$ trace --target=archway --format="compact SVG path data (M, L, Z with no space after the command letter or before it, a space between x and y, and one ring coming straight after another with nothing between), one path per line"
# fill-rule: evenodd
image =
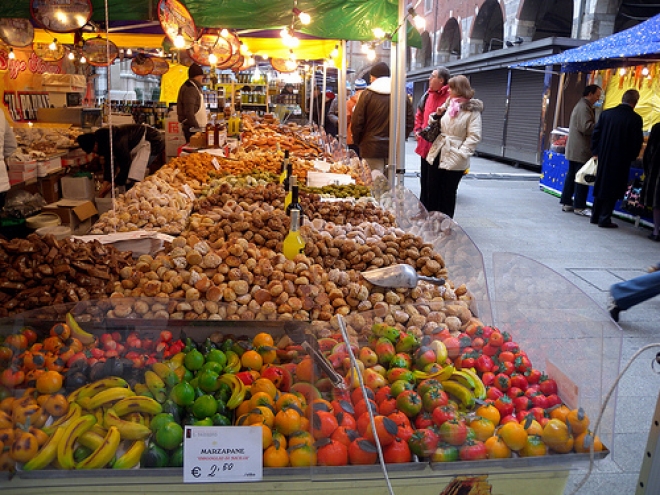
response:
M518 19L518 29L516 35L533 41L550 37L571 37L573 21L573 0L524 0L520 7Z
M442 33L437 45L438 57L438 63L444 63L453 60L458 60L461 56L461 32L457 19L452 17L447 21L443 27Z
M486 0L480 8L473 25L470 40L470 54L484 53L489 51L504 48L504 20L502 8L497 0Z

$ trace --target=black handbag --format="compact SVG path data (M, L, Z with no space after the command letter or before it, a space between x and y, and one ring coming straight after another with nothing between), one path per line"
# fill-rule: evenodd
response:
M419 136L428 142L433 143L436 139L441 133L441 125L439 119L433 119L431 123L426 127L419 131Z
M643 180L636 176L629 184L627 190L624 195L621 205L621 209L629 213L634 216L643 216L649 213L649 209L644 206L641 201L641 194L643 186Z

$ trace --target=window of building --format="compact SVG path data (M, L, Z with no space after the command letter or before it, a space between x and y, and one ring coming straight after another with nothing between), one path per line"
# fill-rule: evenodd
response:
M424 13L427 14L431 12L433 8L433 0L424 0Z

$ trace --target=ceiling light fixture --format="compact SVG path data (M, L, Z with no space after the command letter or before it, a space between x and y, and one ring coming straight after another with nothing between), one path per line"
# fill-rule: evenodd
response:
M51 42L48 47L50 49L48 50L55 51L57 50L57 40L55 37L52 42Z
M216 53L211 53L208 58L209 63L214 66L215 65L216 65L218 60L216 55L214 54Z
M182 28L180 27L179 26L178 33L174 39L174 44L175 48L180 49L184 48L185 44L185 40L182 34Z
M15 52L14 54L13 48L10 48L9 52L8 57L10 60L14 60L16 57Z

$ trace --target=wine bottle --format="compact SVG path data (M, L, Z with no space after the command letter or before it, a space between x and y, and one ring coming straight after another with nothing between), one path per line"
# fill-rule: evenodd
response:
M214 136L214 124L212 120L209 120L206 126L207 148L213 148L215 147Z
M294 175L292 175L289 180L289 188L286 194L284 202L284 210L288 213L290 205L292 204L293 198L293 189L295 186L297 190L297 177Z
M300 212L300 218L302 222L304 214L301 204L299 202L299 187L296 183L292 185L292 194L291 201L286 208L287 215L290 215L290 211L297 210Z
M304 253L305 246L305 242L299 231L300 217L300 211L296 210L291 210L291 223L289 232L283 242L283 253L286 258L290 260L294 259L296 255Z
M281 173L279 179L279 184L283 184L287 176L287 170L289 162L289 150L285 150L284 153L284 160L283 158Z

